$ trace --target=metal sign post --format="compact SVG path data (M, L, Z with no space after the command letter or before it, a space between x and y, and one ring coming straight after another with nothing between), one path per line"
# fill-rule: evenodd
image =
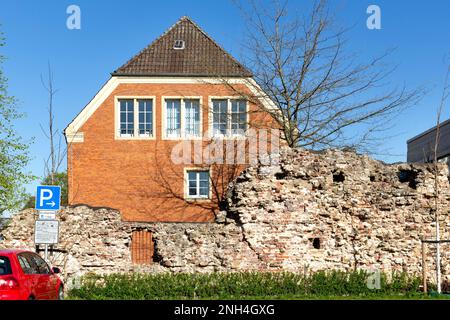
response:
M48 246L49 245L45 244L44 258L47 262L48 260Z
M35 223L35 244L37 245L44 244L44 256L45 260L48 260L48 246L53 245L58 243L59 231L59 222L56 218L56 213L60 208L61 187L57 186L38 186L37 189L36 196L35 209L38 210L39 218Z

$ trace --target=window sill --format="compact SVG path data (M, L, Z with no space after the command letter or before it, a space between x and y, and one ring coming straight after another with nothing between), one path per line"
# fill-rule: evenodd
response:
M149 136L144 135L140 136L115 136L115 140L155 140L155 136Z
M213 139L231 140L246 140L248 138L247 135L219 135L215 134L217 135L212 135L208 138Z
M188 202L208 202L212 200L208 197L206 197L185 197L185 200Z
M184 136L170 137L165 136L162 140L203 140L203 137L199 136Z

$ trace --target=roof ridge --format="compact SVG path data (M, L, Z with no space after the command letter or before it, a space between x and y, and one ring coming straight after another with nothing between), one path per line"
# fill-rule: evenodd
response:
M204 31L200 26L187 16L183 16L180 20L184 18L191 23L203 33L210 41L220 49L230 58L247 72L251 73L245 66L238 61L212 38L209 34Z

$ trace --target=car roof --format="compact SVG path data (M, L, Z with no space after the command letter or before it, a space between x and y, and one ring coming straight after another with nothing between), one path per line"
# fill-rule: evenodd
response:
M18 249L0 249L0 255L8 255L21 253L26 252L32 252L28 250Z

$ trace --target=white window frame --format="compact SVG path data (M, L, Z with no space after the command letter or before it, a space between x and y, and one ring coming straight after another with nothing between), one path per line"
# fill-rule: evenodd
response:
M209 137L214 138L235 139L246 138L246 133L241 134L231 133L231 125L232 105L231 100L246 100L246 110L245 108L246 117L247 131L249 128L249 101L243 97L237 96L210 96L208 100L209 108L208 117L209 115L208 123L208 127ZM226 135L214 133L213 126L213 100L227 100L227 133Z
M139 98L135 99L135 109L137 113L137 117L138 121L136 125L135 126L135 132L136 132L138 137L150 137L154 135L154 123L155 115L154 117L155 109L155 104L153 99L146 99ZM152 111L151 118L152 116L151 131L153 133L149 134L141 134L139 125L140 125L139 118L140 114L139 105L139 101L141 100L151 100L152 102ZM144 124L146 123L145 116L144 117ZM136 131L136 126L137 126L137 130Z
M114 133L115 140L154 140L156 137L156 127L155 123L156 119L156 96L115 96L115 128L114 126L115 135ZM124 99L133 100L134 114L134 135L121 135L120 130L120 100ZM139 107L138 100L152 100L152 135L139 135Z
M161 96L161 111L162 135L162 140L181 140L185 139L194 140L202 139L203 129L203 100L201 96ZM180 136L175 137L171 136L170 137L166 135L167 124L166 113L167 115L166 105L166 101L171 99L176 99L181 100L180 107L181 108L180 113ZM199 135L186 135L185 132L186 121L185 116L185 100L199 100Z
M211 179L212 175L212 169L209 167L204 168L202 167L193 167L189 168L184 168L184 198L187 200L191 200L196 201L203 200L210 201L212 197L212 183ZM203 196L197 195L195 196L189 195L189 180L188 173L193 171L198 172L208 172L209 176L209 187L208 196ZM198 186L197 184L197 188L199 188L199 184L197 179Z
M119 116L118 131L118 135L119 133L120 137L129 138L133 137L135 134L136 118L135 111L136 113L135 107L135 103L133 99L118 99L118 106L119 110L118 111ZM132 107L133 117L133 134L128 133L124 134L121 133L121 123L122 125L121 116L121 107L120 102L124 100L128 100L127 101L131 100L133 105ZM128 115L129 113L127 109L126 113L127 117L126 122L127 126L126 130L128 131Z

